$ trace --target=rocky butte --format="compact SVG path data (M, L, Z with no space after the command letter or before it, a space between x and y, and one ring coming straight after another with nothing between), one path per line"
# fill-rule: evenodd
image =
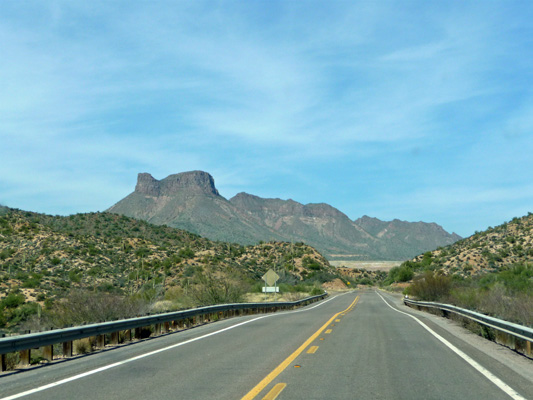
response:
M202 171L192 171L171 175L161 180L154 179L149 173L139 173L135 191L111 207L108 211L158 224L184 229L211 239L246 244L252 244L262 241L300 241L315 247L330 259L377 260L404 260L430 250L453 243L462 238L454 233L450 234L437 224L421 222L385 221L365 216L354 221L337 209L325 203L303 205L293 200L267 199L241 192L229 200L220 195L210 174Z

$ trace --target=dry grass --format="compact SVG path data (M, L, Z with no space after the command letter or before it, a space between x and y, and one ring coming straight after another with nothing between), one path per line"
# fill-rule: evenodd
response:
M244 297L244 302L266 302L289 301L296 301L310 296L309 293L297 292L289 292L287 293L277 293L275 296L274 293L247 293Z
M91 338L83 338L85 339L81 339L74 342L74 352L77 354L86 354L92 351L93 349L93 344L91 340Z

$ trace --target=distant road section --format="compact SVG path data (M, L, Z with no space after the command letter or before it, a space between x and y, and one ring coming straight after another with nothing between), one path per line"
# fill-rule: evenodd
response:
M248 316L221 321L157 339L0 378L0 399L125 399L140 398L177 399L459 399L533 399L533 376L516 371L533 371L533 362L521 358L520 368L500 362L509 351L504 349L495 357L458 337L435 321L436 317L413 312L392 296L370 291L342 294L299 310L276 314Z

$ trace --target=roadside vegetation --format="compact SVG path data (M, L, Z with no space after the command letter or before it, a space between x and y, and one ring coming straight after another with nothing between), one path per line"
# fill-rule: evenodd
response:
M62 217L2 208L0 214L0 332L15 332L44 329L137 316L149 313L183 309L201 305L245 301L248 294L260 292L263 274L272 267L280 276L279 286L283 292L292 293L294 297L320 293L322 283L340 278L335 269L314 249L302 243L271 242L248 246L212 241L179 229L155 225L118 215L106 213L80 214Z
M533 326L533 213L526 216L476 234L453 245L430 252L425 253L390 270L383 284L390 287L395 287L410 296L421 300L434 301L452 304L516 323Z

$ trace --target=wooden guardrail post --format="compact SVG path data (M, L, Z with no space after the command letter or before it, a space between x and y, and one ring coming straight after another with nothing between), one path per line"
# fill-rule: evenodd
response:
M97 335L96 340L96 347L99 348L104 348L105 346L105 335Z
M0 354L0 372L2 372L6 371L7 367L6 362L6 354Z
M31 349L20 350L20 364L23 365L30 365L31 359Z
M42 356L45 360L50 361L54 360L53 359L53 345L42 346Z
M507 334L507 333L500 331L497 330L495 335L495 339L496 343L515 349L515 343L514 338Z
M69 342L63 342L62 345L62 352L64 357L72 357L73 353L73 348L72 341L67 341Z
M142 336L141 332L143 328L142 327L138 327L134 329L134 338L139 340L143 337Z
M132 340L132 334L131 329L127 329L124 333L124 341L127 341L128 342Z
M117 330L116 332L112 332L110 335L110 344L113 345L118 345L119 343L119 333Z

